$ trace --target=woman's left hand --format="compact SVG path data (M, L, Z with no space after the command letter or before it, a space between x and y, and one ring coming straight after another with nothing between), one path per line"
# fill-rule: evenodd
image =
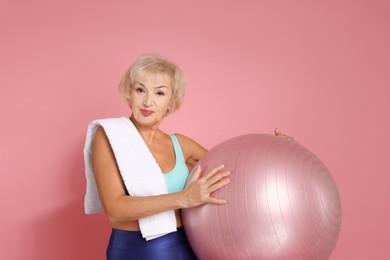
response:
M282 134L281 130L279 128L275 128L274 131L275 136L283 138L287 140L292 141L296 143L298 143L297 140L296 141L293 137L283 134Z

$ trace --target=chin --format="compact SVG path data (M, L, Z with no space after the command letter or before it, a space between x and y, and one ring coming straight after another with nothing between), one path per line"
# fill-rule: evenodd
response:
M146 117L140 116L142 117L135 117L135 120L140 124L144 126L152 126L159 125L162 119L161 117L161 119L155 118Z

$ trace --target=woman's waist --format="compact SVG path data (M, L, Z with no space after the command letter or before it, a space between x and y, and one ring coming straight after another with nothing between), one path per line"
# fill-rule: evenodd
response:
M110 225L112 229L130 231L140 231L139 223L138 220L135 220L131 221L126 221L114 222L110 222ZM181 211L179 210L175 210L176 222L176 227L178 228L183 227L183 224L181 216Z

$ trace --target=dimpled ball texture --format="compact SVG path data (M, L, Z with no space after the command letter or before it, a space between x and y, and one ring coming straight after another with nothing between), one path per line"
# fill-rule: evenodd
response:
M198 163L202 166L202 174L222 163L231 173L230 177L231 181L228 185L213 193L212 197L225 198L229 202L225 205L215 205L207 204L183 210L183 218L185 230L192 248L199 259L211 260L222 259L328 259L334 249L339 235L341 224L341 205L337 187L330 173L324 164L311 152L297 143L267 134L250 134L232 138L218 145L209 151Z

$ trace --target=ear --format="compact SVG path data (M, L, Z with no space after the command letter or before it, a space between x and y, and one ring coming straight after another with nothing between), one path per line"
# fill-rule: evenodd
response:
M171 108L169 107L168 107L164 115L164 117L168 116L171 112Z
M171 103L168 107L166 112L165 115L166 116L173 112L174 110L174 104L171 100Z

